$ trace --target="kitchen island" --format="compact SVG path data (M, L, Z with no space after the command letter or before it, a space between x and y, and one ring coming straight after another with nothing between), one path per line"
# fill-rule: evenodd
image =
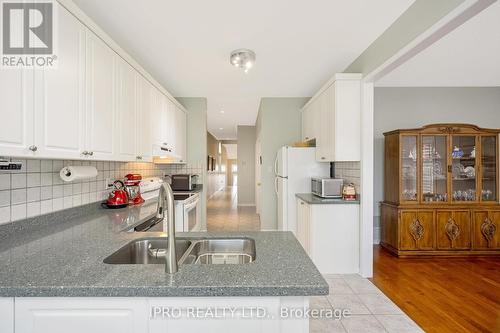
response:
M163 264L136 264L120 265L106 264L102 261L114 252L135 239L167 236L163 233L135 233L132 229L154 215L156 202L147 202L141 206L110 211L104 210L96 204L0 226L0 332L7 332L61 332L102 332L107 331L140 332L183 332L197 331L202 327L210 327L218 331L267 332L307 332L308 320L304 318L282 318L281 309L308 307L309 296L328 294L328 285L291 232L188 233L177 233L181 239L218 238L246 238L255 240L255 261L247 264L193 264L181 265L178 274L167 275ZM199 312L193 319L191 310L206 309L218 310L227 308L226 313L211 318L214 312ZM176 311L180 311L178 319L170 316Z

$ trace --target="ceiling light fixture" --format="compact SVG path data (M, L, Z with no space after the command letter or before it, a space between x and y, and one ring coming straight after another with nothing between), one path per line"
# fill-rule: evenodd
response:
M239 49L232 51L230 57L230 63L234 66L243 69L245 73L247 73L249 69L253 67L254 63L255 63L256 57L255 53L251 50L247 49Z
M219 130L223 130L225 128L220 127Z

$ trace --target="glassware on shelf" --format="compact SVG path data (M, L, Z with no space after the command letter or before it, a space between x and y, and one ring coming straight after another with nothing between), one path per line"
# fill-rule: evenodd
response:
M417 142L417 136L413 135L406 135L402 137L402 168L401 172L402 178L402 191L401 196L403 200L408 201L417 201L417 150L416 146Z
M497 192L496 194L497 184L496 172L497 166L497 136L481 136L481 162L482 166L481 171L481 182L482 186L481 191L481 201L497 201Z
M476 192L476 161L475 156L476 136L470 135L452 135L452 144L454 148L452 154L452 197L453 201L477 201Z
M423 135L422 139L422 200L425 202L439 202L448 201L447 182L447 172L443 171L443 166L446 166L446 159L442 157L447 156L447 140L446 136L438 135Z

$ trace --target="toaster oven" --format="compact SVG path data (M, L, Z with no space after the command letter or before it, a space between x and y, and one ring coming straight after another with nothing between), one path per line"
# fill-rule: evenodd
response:
M331 178L311 178L311 192L315 195L324 198L342 198L343 179Z

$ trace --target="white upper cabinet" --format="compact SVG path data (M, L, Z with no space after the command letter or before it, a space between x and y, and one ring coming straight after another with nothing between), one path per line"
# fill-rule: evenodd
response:
M176 106L175 111L175 154L178 162L182 163L186 163L186 140L187 138L186 133L187 115L183 110Z
M104 159L111 160L115 158L115 154L114 145L116 130L114 126L116 117L115 109L115 98L114 100L116 78L115 67L116 54L98 37L90 31L87 31L86 56L86 139L85 155L98 159Z
M304 107L302 111L302 122L303 140L316 139L316 159L321 162L344 161L359 161L361 152L360 149L360 122L361 74L337 74L332 82L309 102Z
M27 157L64 159L84 159L128 161L151 161L154 154L153 145L159 145L172 157L169 162L184 163L186 154L186 115L183 108L161 89L156 87L148 75L127 56L109 46L114 44L108 37L87 29L82 22L90 21L81 12L73 13L56 3L57 27L56 66L52 68L3 70L0 76L0 116L6 125L0 132L0 156Z
M35 124L35 137L38 155L45 157L60 158L79 158L84 150L84 97L85 89L84 85L85 65L85 28L76 18L60 5L56 12L58 16L58 53L57 68L35 69L35 98L34 102Z
M1 71L0 80L0 117L3 123L2 129L0 131L0 156L34 156L35 152L31 151L35 149L34 135L33 88L33 72L30 70L14 69L6 69Z
M151 161L152 157L152 118L153 112L156 102L154 92L154 87L146 80L142 76L138 76L137 85L137 125L138 129L137 138L137 160L144 161Z
M116 129L118 142L117 143L118 160L130 161L136 160L137 145L136 144L138 131L136 109L136 88L137 74L133 68L125 61L123 59L119 58L117 62L117 98L116 102L117 106L117 125Z

